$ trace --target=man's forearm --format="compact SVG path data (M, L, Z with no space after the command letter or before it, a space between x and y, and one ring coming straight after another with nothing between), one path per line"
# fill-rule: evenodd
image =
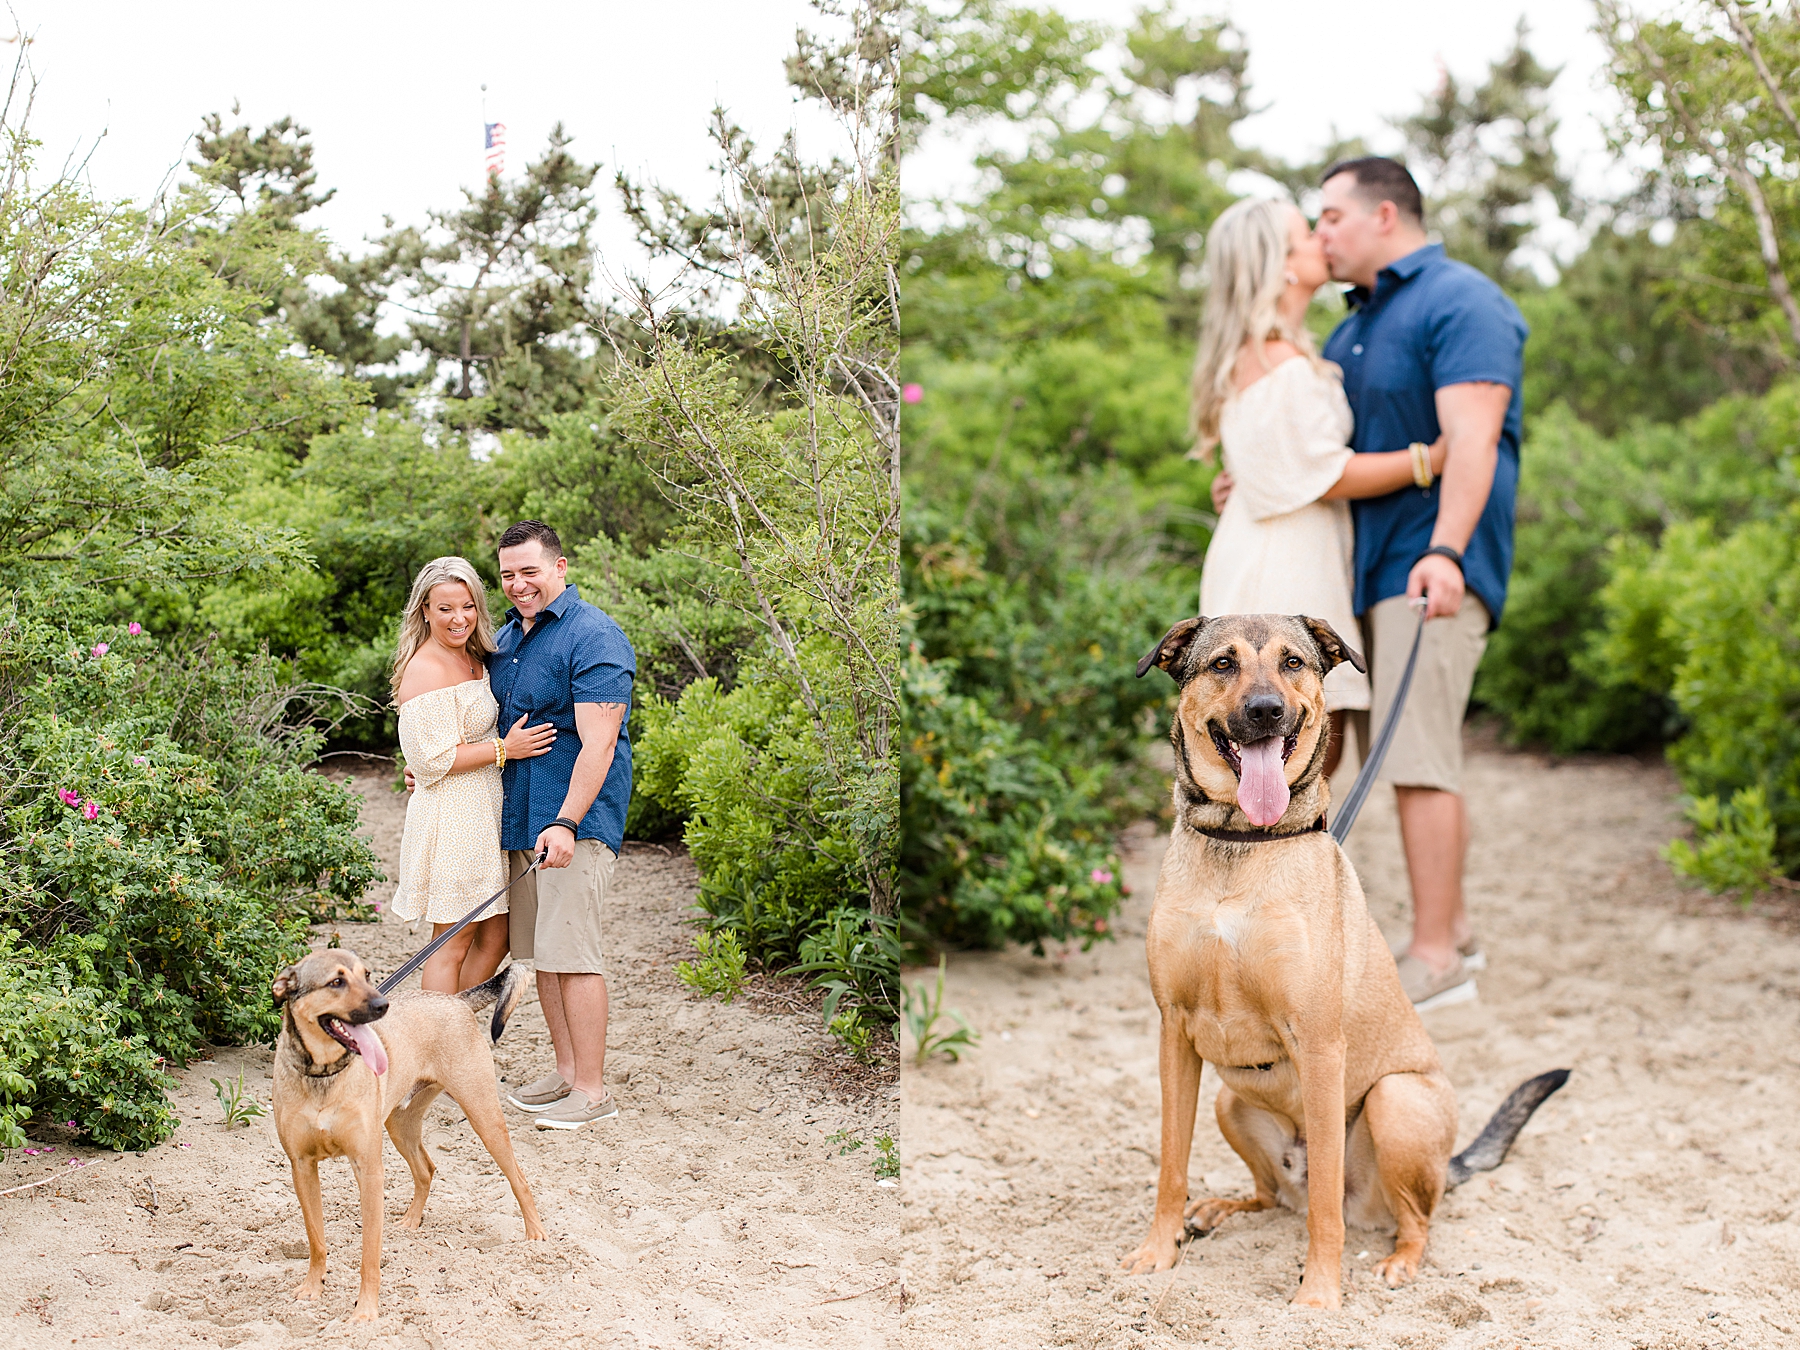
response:
M1435 393L1438 418L1447 443L1447 455L1441 475L1438 510L1430 543L1446 545L1465 552L1488 501L1498 461L1498 446L1513 393L1509 385L1487 382L1471 382L1444 386Z
M583 704L575 705L576 728L581 744L560 815L568 820L581 821L603 788L610 771L627 708L622 704Z
M616 739L601 745L584 746L579 753L571 775L570 786L559 814L563 818L580 822L592 806L607 779L616 749Z
M1484 510L1491 490L1498 459L1497 441L1477 436L1458 437L1453 434L1449 440L1448 454L1442 475L1437 516L1431 539L1433 545L1446 544L1461 552L1465 551Z

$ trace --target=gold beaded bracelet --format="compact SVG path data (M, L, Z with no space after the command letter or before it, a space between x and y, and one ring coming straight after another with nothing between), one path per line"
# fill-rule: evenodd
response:
M496 756L495 767L500 768L504 767L506 756L503 738L495 737L494 742Z
M1414 442L1409 446L1414 482L1421 489L1429 489L1435 479L1430 468L1429 449L1424 443Z

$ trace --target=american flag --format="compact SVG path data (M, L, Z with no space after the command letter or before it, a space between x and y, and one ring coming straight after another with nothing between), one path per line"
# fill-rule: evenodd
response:
M506 128L502 122L485 123L486 168L490 178L497 178L503 174L506 138Z

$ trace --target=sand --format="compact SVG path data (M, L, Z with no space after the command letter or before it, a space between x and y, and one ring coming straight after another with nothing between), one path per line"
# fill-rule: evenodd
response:
M322 1300L308 1305L291 1297L305 1272L304 1234L283 1151L267 1118L227 1132L209 1079L236 1077L267 1103L269 1048L222 1049L182 1071L173 1101L183 1123L171 1140L140 1156L57 1144L55 1153L12 1153L0 1167L0 1190L63 1172L58 1183L1 1199L0 1347L60 1346L94 1339L134 1346L345 1344L371 1346L878 1347L898 1315L898 1190L875 1177L876 1137L897 1132L898 1087L892 1074L862 1070L836 1051L797 985L769 984L727 1006L691 995L672 974L675 960L692 952L684 919L696 889L694 866L678 851L627 845L608 918L612 1005L608 1073L622 1116L580 1132L540 1132L509 1107L513 1140L551 1240L527 1244L511 1192L453 1103L440 1097L425 1136L440 1169L421 1231L397 1227L412 1188L402 1161L387 1149L382 1317L372 1330L352 1326L359 1236L354 1182L341 1159L322 1169L331 1264ZM533 994L495 1051L499 1073L512 1083L532 1079L553 1063ZM360 775L365 829L392 872L405 804L378 775ZM394 920L338 930L378 971L391 969L427 937Z
M1535 1116L1504 1165L1451 1192L1437 1214L1421 1279L1390 1292L1369 1269L1392 1241L1352 1229L1345 1262L1344 1310L1331 1314L1290 1308L1305 1248L1304 1220L1285 1210L1235 1218L1189 1246L1177 1271L1129 1278L1117 1266L1148 1231L1158 1157L1157 1013L1146 986L1142 938L1164 839L1148 826L1131 839L1127 877L1133 889L1114 944L1041 958L1020 951L952 957L947 999L984 1033L980 1049L960 1062L904 1067L906 1333L910 1344L994 1347L1227 1345L1235 1347L1766 1347L1800 1345L1800 1037L1800 934L1788 909L1747 914L1676 885L1655 851L1679 826L1675 784L1662 768L1624 759L1553 763L1489 749L1471 756L1467 788L1475 823L1469 877L1473 917L1491 958L1476 1002L1424 1015L1459 1094L1464 1144L1513 1085L1549 1067L1572 1067L1572 1081ZM1390 934L1406 930L1407 899L1390 792L1376 791L1349 847L1377 919ZM1219 1135L1210 1106L1218 1082L1208 1070L1190 1171L1192 1194L1249 1195L1249 1174Z

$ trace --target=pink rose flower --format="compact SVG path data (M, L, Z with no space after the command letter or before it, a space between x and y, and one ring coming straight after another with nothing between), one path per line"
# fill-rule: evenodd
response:
M95 658L103 657L109 650L109 644L103 642L94 646L91 650L91 655Z
M903 404L916 404L922 401L924 394L922 385L915 383L908 383L903 386L901 393Z
M78 794L65 788L57 791L58 798L66 806L73 808L80 804L80 799Z
M130 636L139 636L142 632L142 626L138 622L134 621L128 625L127 631Z
M1103 885L1111 883L1114 879L1114 874L1109 870L1097 868L1090 873L1091 883Z
M82 813L86 820L92 821L96 819L99 813L99 807L97 802L90 800L82 807Z

